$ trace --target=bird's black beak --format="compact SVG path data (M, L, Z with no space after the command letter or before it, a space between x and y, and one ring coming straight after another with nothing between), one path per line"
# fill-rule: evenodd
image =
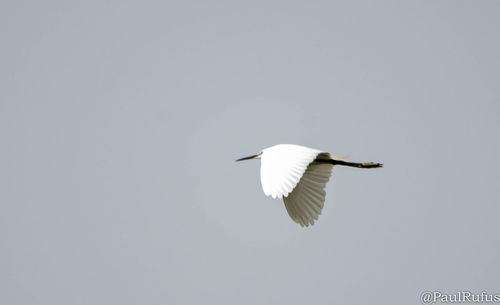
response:
M254 159L260 156L262 154L260 153L255 155L254 155L238 159L235 161L242 161L247 160Z

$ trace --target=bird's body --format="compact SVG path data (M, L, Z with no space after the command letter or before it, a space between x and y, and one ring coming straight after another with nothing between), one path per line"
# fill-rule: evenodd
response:
M288 213L291 219L302 226L313 225L321 213L324 204L326 193L324 189L330 178L332 169L334 165L341 165L362 168L373 168L382 167L382 164L369 162L367 163L353 163L335 157L324 151L297 145L289 144L280 144L262 150L259 154L244 158L238 159L237 161L259 158L261 159L261 182L265 194L274 198L283 198Z

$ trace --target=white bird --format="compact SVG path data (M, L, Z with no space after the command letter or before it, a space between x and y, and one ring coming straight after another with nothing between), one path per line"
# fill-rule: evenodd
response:
M382 164L373 162L357 163L348 162L327 152L302 146L290 144L280 144L262 150L258 154L236 160L240 161L252 159L261 159L261 183L265 195L275 198L283 198L286 209L292 220L302 226L314 225L322 211L324 204L326 193L324 189L331 176L333 165L341 165L360 168L375 168L382 167Z

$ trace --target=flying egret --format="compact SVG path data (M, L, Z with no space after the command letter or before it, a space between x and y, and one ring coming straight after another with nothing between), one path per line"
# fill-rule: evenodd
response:
M297 145L289 144L280 144L264 149L258 154L236 160L240 161L252 159L261 159L261 183L265 195L275 198L283 198L286 209L289 215L293 221L301 225L302 227L312 225L317 221L324 205L326 193L324 189L331 176L332 169L334 165L340 165L361 168L380 168L383 164L370 162L360 163L347 162L341 158L335 157L324 151Z

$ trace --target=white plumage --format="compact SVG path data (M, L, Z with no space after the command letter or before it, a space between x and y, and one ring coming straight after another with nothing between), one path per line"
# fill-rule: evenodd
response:
M290 144L280 144L262 150L259 154L239 159L237 161L259 158L261 159L261 182L264 193L268 196L275 198L283 198L286 209L291 219L302 226L306 226L313 225L318 218L322 211L324 204L326 193L324 189L331 176L332 169L334 165L341 165L364 168L372 168L383 166L377 163L351 163L332 156L327 152L302 146Z
M329 164L311 164L307 169L302 178L293 191L288 196L283 198L286 209L290 217L297 223L303 226L313 225L321 213L324 205L326 195L325 188L326 184L329 180L332 172L333 165Z
M288 195L294 189L309 165L322 151L297 145L285 144L280 144L263 150L261 156L261 181L264 193L268 196L275 198L281 198Z

